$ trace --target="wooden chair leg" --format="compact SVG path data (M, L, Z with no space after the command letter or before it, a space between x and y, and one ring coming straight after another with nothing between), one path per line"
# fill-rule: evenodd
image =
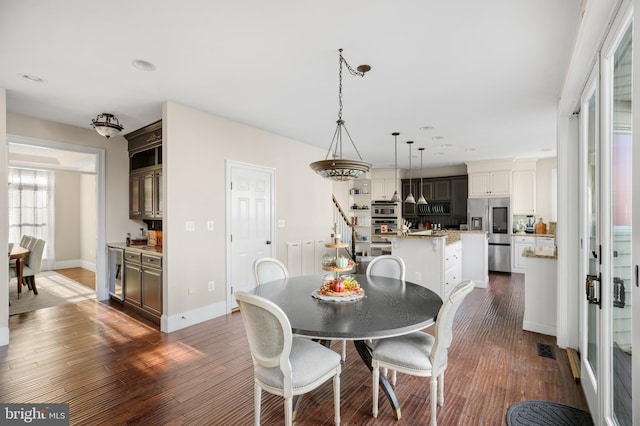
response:
M36 284L35 276L31 276L30 278L31 284L32 289L35 295L38 295L38 292Z

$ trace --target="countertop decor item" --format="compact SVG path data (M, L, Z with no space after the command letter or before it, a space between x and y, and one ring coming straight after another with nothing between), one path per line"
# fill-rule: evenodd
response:
M342 118L342 111L343 107L342 96L342 69L344 64L351 75L363 77L371 68L369 65L359 65L356 70L352 69L342 55L342 49L339 49L339 105L337 125L330 147L324 160L314 162L309 165L314 171L323 177L331 180L344 181L358 178L364 173L368 172L373 164L363 161L361 156L346 127L345 122ZM359 160L353 160L343 159L342 154L343 150L342 137L343 130L359 157Z
M93 119L91 125L98 133L108 139L113 136L117 136L124 128L119 122L119 121L115 115L106 113L102 113L97 116L96 119Z
M538 222L535 227L535 233L538 234L546 234L547 232L547 225L543 222L543 218L540 218Z

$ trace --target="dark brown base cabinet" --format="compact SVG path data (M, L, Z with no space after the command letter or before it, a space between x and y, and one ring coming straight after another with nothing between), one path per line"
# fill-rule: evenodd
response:
M134 251L125 250L124 274L125 276L125 306L130 307L140 314L159 324L162 313L162 257L142 253Z

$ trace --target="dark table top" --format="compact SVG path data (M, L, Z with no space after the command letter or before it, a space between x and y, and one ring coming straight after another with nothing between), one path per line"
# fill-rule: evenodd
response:
M352 275L365 291L365 297L360 300L348 302L323 301L312 297L313 291L319 288L323 282L321 275L301 276L265 283L250 292L275 302L286 313L291 324L293 333L310 338L330 339L362 340L396 336L405 334L425 328L433 323L442 304L442 300L435 292L416 284L396 279L356 274Z

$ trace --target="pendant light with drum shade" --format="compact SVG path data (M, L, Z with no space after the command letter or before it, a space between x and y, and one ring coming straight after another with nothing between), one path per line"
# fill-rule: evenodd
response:
M420 164L420 196L416 203L418 205L424 205L428 204L423 194L423 151L426 149L423 147L419 148L418 148L420 152L421 163Z
M342 181L356 179L364 173L368 173L373 164L363 161L357 148L350 135L342 118L342 111L343 107L342 96L342 69L344 64L351 75L363 77L371 68L369 65L359 65L355 71L342 56L342 49L339 49L339 107L337 125L330 147L324 160L314 162L310 164L311 168L322 177L333 180ZM344 131L355 150L360 160L350 160L342 158L342 132ZM328 159L331 153L332 159Z
M411 141L410 141L405 142L409 145L409 193L406 198L404 202L407 203L411 204L415 204L416 202L411 190L412 183L411 178L411 145L415 142Z
M398 180L399 182L398 176L397 155L397 137L401 133L397 132L393 132L392 135L394 136L395 140L395 164L394 162L395 170L395 190L391 199L392 202L400 202L402 201L399 195L398 190Z

